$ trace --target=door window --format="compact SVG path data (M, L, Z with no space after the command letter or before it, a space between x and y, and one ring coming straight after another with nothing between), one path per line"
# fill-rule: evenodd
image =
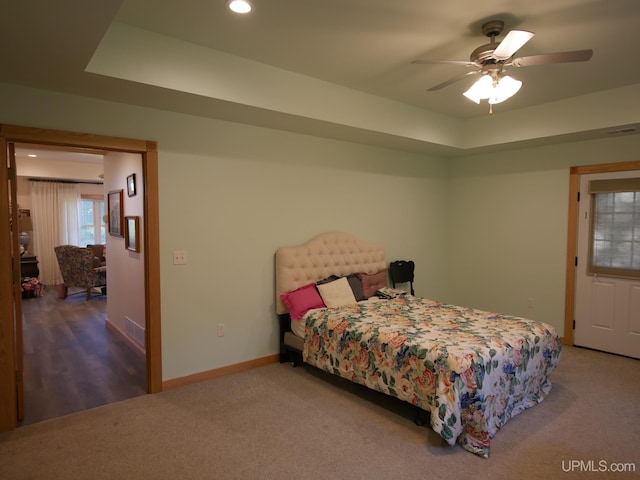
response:
M640 278L640 178L626 178L622 179L596 180L590 182L589 191L591 195L592 213L590 228L590 246L588 272L594 275L601 275L628 278Z

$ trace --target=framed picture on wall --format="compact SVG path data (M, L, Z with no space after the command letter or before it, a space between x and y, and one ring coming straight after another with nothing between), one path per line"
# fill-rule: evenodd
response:
M108 230L110 235L115 236L123 237L123 189L116 190L108 192Z
M139 239L139 216L125 216L125 249L135 252L140 252Z
M137 189L136 182L136 174L134 173L128 176L127 177L127 193L129 197L135 196L137 192L136 187Z

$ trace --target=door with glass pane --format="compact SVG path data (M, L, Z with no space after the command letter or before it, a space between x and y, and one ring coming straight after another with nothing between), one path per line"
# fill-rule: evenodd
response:
M640 171L589 174L580 176L580 200L577 250L575 323L574 344L640 359Z

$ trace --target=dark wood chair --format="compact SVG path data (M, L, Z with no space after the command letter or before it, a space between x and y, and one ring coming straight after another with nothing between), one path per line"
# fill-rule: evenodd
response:
M396 284L409 283L410 285L410 291L411 295L415 295L413 286L415 265L413 261L398 260L390 263L389 270L390 275L393 287L396 288Z

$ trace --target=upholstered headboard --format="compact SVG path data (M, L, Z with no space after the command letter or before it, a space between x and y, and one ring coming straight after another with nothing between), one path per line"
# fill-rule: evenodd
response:
M276 278L276 313L281 314L287 313L287 308L280 298L281 294L286 293L304 285L323 279L331 275L344 276L353 273L362 273L373 274L387 268L384 245L376 243L371 243L363 241L350 234L338 232L330 232L318 236L303 245L292 247L284 247L277 250L275 258Z

